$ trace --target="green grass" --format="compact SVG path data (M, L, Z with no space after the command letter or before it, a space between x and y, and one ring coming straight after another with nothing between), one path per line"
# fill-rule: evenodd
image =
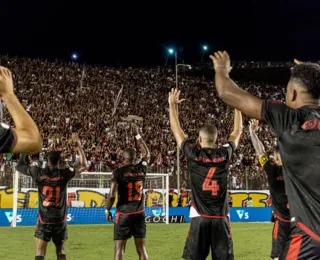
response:
M69 225L69 238L67 244L67 254L68 260L112 260L114 247L113 240L113 225ZM272 223L233 223L232 228L234 243L235 260L259 260L270 259L269 256L271 248L271 239ZM180 259L189 225L187 224L147 224L147 249L150 260L171 260ZM35 227L20 227L16 228L4 227L0 227L0 239L1 243L0 252L0 259L7 260L30 260L34 259L35 249L35 241L33 238ZM135 250L133 240L129 239L127 247L125 260L136 260L137 256ZM51 242L48 247L46 260L56 260L54 247Z

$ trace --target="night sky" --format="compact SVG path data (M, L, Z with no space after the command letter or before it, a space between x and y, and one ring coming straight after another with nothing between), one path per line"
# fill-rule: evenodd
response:
M215 1L119 1L80 1L28 1L0 0L0 19L1 23L0 42L0 53L14 55L31 57L56 58L68 60L74 51L80 55L80 62L105 64L109 65L140 66L163 65L165 61L166 47L176 47L182 51L180 56L185 62L192 63L200 61L201 57L201 44L208 44L211 52L222 48L228 50L233 60L290 60L294 57L304 60L320 60L320 0L299 0L275 1L271 0ZM209 60L206 54L205 61Z

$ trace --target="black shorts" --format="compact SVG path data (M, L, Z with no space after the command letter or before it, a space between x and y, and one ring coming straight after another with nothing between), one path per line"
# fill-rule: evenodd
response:
M35 234L34 236L37 238L42 240L48 242L52 239L53 243L57 246L63 245L61 244L68 239L67 232L67 225L66 221L60 224L44 224L40 222L37 223Z
M272 237L272 245L271 258L279 258L284 247L290 235L291 223L292 222L286 222L281 220L275 217L274 222Z
M191 219L190 227L184 250L182 257L183 259L192 260L205 260L207 257L211 247L212 255L212 259L227 260L234 260L233 251L233 245L230 226L229 218L212 218L196 217Z
M320 242L315 240L297 227L292 227L289 239L285 245L281 255L280 260L319 260L320 258Z
M146 229L145 216L144 212L136 214L131 214L133 213L128 214L117 212L114 227L114 240L125 240L130 239L132 235L135 238L145 238L146 236Z

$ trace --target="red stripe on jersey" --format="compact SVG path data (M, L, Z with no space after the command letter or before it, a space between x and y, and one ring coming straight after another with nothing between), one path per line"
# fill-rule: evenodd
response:
M276 239L277 239L278 236L279 222L280 221L276 220L274 225L273 234L273 238Z
M316 234L305 225L303 223L299 222L296 225L297 227L303 231L309 236L318 242L320 242L320 236Z
M144 209L136 212L124 213L118 211L117 213L121 214L122 215L126 215L139 214L144 212Z
M220 219L228 217L227 213L226 215L219 216L209 215L202 214L197 211L195 206L196 205L192 204L191 205L197 212L201 217L207 218Z
M298 258L299 253L302 241L302 235L292 235L291 240L291 241L288 253L285 260L297 260Z
M115 224L118 224L119 216L120 216L120 212L117 212L116 215Z
M280 215L274 214L275 217L283 222L289 223L292 221L284 219L279 216Z

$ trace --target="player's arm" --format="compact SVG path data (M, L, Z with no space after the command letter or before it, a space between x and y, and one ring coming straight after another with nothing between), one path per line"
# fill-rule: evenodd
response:
M137 141L137 143L139 147L139 151L141 151L142 155L142 159L148 163L149 163L150 155L150 153L148 148L145 142L142 138L140 134L139 135L139 130L137 125L133 123L131 125L133 133Z
M179 104L184 101L184 99L180 100L179 98L180 94L180 90L176 89L172 89L169 95L168 102L169 100L169 108L170 124L171 130L174 136L178 146L181 148L182 142L186 139L186 135L182 129L180 125L180 124L178 116L178 104Z
M38 168L35 166L30 167L30 163L29 156L28 154L21 154L19 158L18 162L16 166L16 170L21 173L25 175L27 175L32 177L35 179L36 179L38 171Z
M110 211L115 201L117 192L118 190L118 184L115 174L114 176L115 172L112 176L111 180L112 182L109 193L107 196L106 203L106 212L105 212L107 220L111 222L113 221L112 215Z
M238 145L242 134L243 129L242 114L239 110L235 109L234 120L234 127L232 133L230 134L229 141L233 142L235 146L236 149Z
M35 123L28 113L25 110L14 93L13 90L13 84L12 75L10 71L4 67L0 67L0 95L13 119L15 125L15 129L6 129L6 131L2 128L0 132L0 142L1 140L0 152L4 153L11 151L14 153L34 153L38 152L42 149L43 143L42 138L37 127Z
M222 101L230 106L239 110L248 116L257 119L261 120L261 115L262 105L263 101L244 90L238 87L236 83L231 79L230 80L229 74L231 70L230 63L230 59L228 53L219 51L209 57L213 60L215 72L215 83L217 91Z
M250 124L249 127L250 136L256 153L259 158L259 161L262 157L266 156L266 154L264 146L257 136L256 131L257 131L259 127L258 126L258 120L253 119L248 123Z
M83 150L80 139L77 134L72 134L72 137L73 141L75 144L79 157L79 166L76 173L79 174L86 170L87 166L87 163L84 151Z

